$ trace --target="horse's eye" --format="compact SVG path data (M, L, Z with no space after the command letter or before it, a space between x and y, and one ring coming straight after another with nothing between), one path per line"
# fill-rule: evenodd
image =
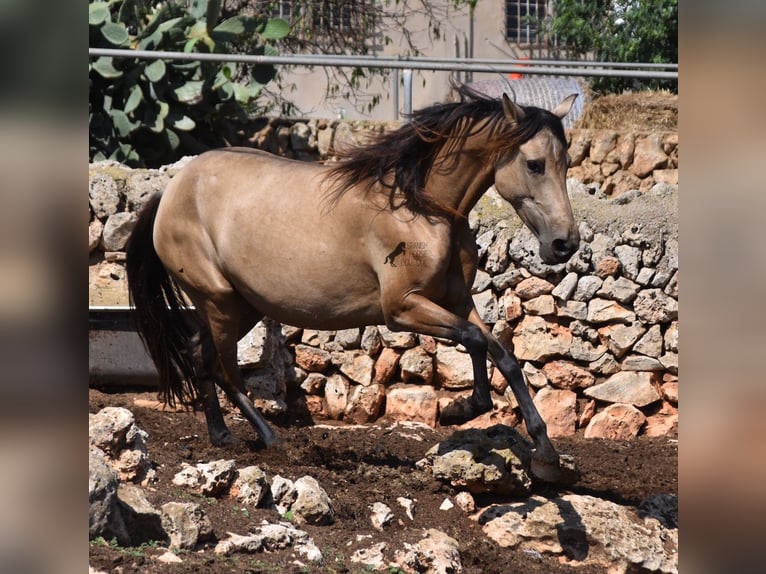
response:
M542 175L545 171L545 164L544 160L527 160L527 167L530 173L538 175Z

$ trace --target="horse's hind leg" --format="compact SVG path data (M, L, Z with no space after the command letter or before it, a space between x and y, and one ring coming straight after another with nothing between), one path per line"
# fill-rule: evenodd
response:
M260 317L255 316L251 309L241 297L232 290L224 294L219 294L213 299L207 299L198 304L209 325L211 338L217 355L220 377L219 384L227 396L259 434L267 447L277 443L277 437L273 430L247 396L237 361L237 342L242 334L254 325ZM216 413L220 414L213 384L205 383L208 387L209 398L206 409L209 407L214 418L208 420L208 429L212 423L214 431L220 428ZM211 433L211 440L215 439Z
M193 350L194 358L197 369L197 377L195 381L204 410L209 435L211 442L214 446L223 446L235 444L239 441L230 431L226 425L222 414L216 388L217 352L214 346L210 330L204 325L193 342Z

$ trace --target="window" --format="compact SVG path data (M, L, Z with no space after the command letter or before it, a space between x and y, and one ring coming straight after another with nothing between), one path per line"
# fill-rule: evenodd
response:
M538 31L538 21L543 19L547 15L546 5L550 3L543 0L505 0L505 28L506 40L519 44L532 44L537 41Z
M263 2L270 10L272 16L284 18L294 25L297 30L306 32L316 37L330 33L336 35L340 33L355 36L363 36L370 31L373 17L375 11L374 0L280 0L282 1Z

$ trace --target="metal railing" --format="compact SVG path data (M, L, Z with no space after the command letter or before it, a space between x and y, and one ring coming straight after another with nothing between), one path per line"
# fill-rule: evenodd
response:
M273 55L217 54L190 52L156 51L121 49L89 48L89 57L98 57L209 61L251 64L275 65L381 68L403 70L404 92L404 113L411 113L412 91L412 70L491 73L591 77L622 77L652 79L678 79L678 64L636 63L617 63L590 61L564 61L521 59L467 59L453 58L352 56L297 54Z

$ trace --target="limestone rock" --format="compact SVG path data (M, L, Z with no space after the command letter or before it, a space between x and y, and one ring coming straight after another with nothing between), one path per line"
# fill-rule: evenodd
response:
M468 388L473 387L473 368L471 358L467 353L459 351L456 347L445 345L438 345L435 358L436 365L435 376L435 380L441 388L453 390Z
M400 358L400 354L391 347L384 347L375 363L374 370L373 383L385 385L390 382L396 372Z
M351 380L364 386L370 385L372 381L374 366L374 359L368 355L360 351L346 351L343 356L343 360L340 366L340 371Z
M676 300L668 296L659 289L647 289L641 291L636 298L634 302L634 309L638 317L647 324L663 323L667 323L678 318L678 304Z
M632 323L636 319L636 314L622 306L617 302L598 298L589 301L588 306L587 320L592 323L599 324L613 322Z
M422 574L461 574L463 570L459 549L459 544L455 539L436 529L429 529L425 531L425 537L414 545L406 544L404 549L397 552L395 560L397 566L406 572L416 572Z
M551 295L558 300L563 302L569 300L573 295L578 282L578 275L574 272L570 272L561 280L551 292Z
M577 421L576 407L577 403L577 396L573 391L545 387L538 392L534 398L534 402L541 416L546 423L549 437L571 436L575 434Z
M230 490L230 495L242 503L254 507L258 507L263 501L270 489L265 472L257 466L247 466L239 470Z
M372 422L378 418L385 396L385 389L382 385L376 384L372 384L367 386L357 385L352 388L348 396L344 416L344 420L359 424L363 424Z
M345 377L339 374L334 374L327 378L325 385L325 393L323 403L323 409L326 415L332 419L339 420L345 412L347 406L350 389L349 383Z
M438 399L435 388L425 385L394 384L386 390L386 400L385 417L393 421L413 421L422 422L432 427L436 426L438 411Z
M434 371L433 358L421 345L404 351L399 360L399 364L402 381L409 384L425 384L429 385L433 382Z
M208 463L199 463L193 466L182 462L182 470L174 476L172 480L173 484L187 487L204 496L217 496L227 491L236 477L236 464L234 460L227 460L222 459Z
M598 331L600 339L617 358L623 357L647 330L637 321L629 325L622 325L618 324L601 327Z
M660 325L652 325L649 329L635 345L632 349L636 352L651 357L657 358L662 354L663 346L663 340Z
M297 365L308 372L323 372L331 365L331 356L329 352L325 350L304 344L295 345L295 360Z
M376 502L372 505L370 518L373 528L379 531L383 532L385 527L389 526L394 519L394 515L390 507L381 502Z
M513 332L513 339L514 353L519 360L544 361L557 356L562 356L566 354L572 342L572 334L568 329L554 323L547 322L542 317L534 316L525 316Z
M616 279L613 277L606 277L601 287L596 293L599 297L603 297L615 300L621 303L629 303L635 299L639 291L640 286L625 277L620 277Z
M132 484L120 484L117 493L119 502L120 512L131 542L131 546L137 546L143 543L153 541L160 541L166 539L166 534L162 526L161 513L149 503L140 487Z
M109 216L104 225L101 237L101 245L104 251L123 251L134 228L137 220L137 214L130 212L118 212Z
M103 220L117 212L120 200L120 193L121 183L104 170L100 169L94 169L89 172L89 201L90 207L98 218Z
M585 438L602 438L614 440L629 440L635 438L646 421L645 415L631 404L617 403L608 406L602 411L593 416L584 433Z
M120 480L141 483L147 483L154 478L155 472L152 468L152 462L148 457L146 443L148 434L137 426L132 412L122 407L106 407L95 414L89 414L89 442L91 446L96 446L105 453L110 464L117 472Z
M426 457L436 478L445 481L458 488L465 489L474 494L491 493L505 496L524 495L529 493L531 486L531 480L523 461L529 462L530 453L520 434L511 428L499 425L486 429L476 429L460 430L427 451Z
M384 346L396 349L404 349L411 348L417 345L417 338L415 334L410 332L394 332L384 326L378 326L378 331Z
M664 168L668 165L668 158L663 149L662 144L661 135L656 133L652 133L637 138L635 143L634 158L630 171L638 177L643 178L651 174L654 170Z
M604 382L585 389L585 395L592 398L611 403L625 403L640 407L646 406L660 399L660 395L655 387L655 380L650 372L621 371L613 375Z
M130 544L130 538L125 527L119 508L117 495L119 480L117 473L111 466L104 452L96 446L91 446L89 450L89 539L93 539L101 536L108 540L114 537L122 544Z
M288 508L293 512L297 524L325 525L332 524L335 519L335 513L330 499L327 493L319 484L316 479L310 476L304 476L295 481L294 486L296 493L296 498Z
M298 555L309 561L319 563L323 562L323 555L306 531L297 529L288 523L271 524L263 520L261 525L256 527L246 536L228 532L228 537L218 542L214 550L215 554L226 556L238 552L250 553L265 552L271 552L288 548L293 548Z
M544 364L542 371L550 382L553 387L560 389L565 389L570 390L580 388L586 388L592 386L595 382L595 377L588 371L568 361L558 360Z
M574 295L574 300L577 301L587 302L591 300L603 283L602 279L596 276L591 275L587 275L579 278Z
M544 295L549 294L553 291L554 287L551 283L538 277L532 276L520 282L515 288L516 294L523 300L529 300Z
M104 226L100 220L96 218L90 221L88 231L89 253L91 253L98 248L101 241L101 238Z
M608 568L615 572L630 572L634 571L670 573L678 573L678 529L664 527L658 520L650 516L642 517L629 507L624 507L612 502L585 495L568 494L550 500L536 494L524 501L490 507L479 516L479 522L488 536L501 546L565 557L583 564L593 564Z
M525 312L531 315L539 315L543 316L548 315L553 315L556 311L556 307L553 296L549 294L545 294L523 302L522 306Z
M161 506L162 520L162 525L170 540L170 549L192 550L200 543L213 538L213 531L212 526L204 511L199 504L193 503L170 502Z

